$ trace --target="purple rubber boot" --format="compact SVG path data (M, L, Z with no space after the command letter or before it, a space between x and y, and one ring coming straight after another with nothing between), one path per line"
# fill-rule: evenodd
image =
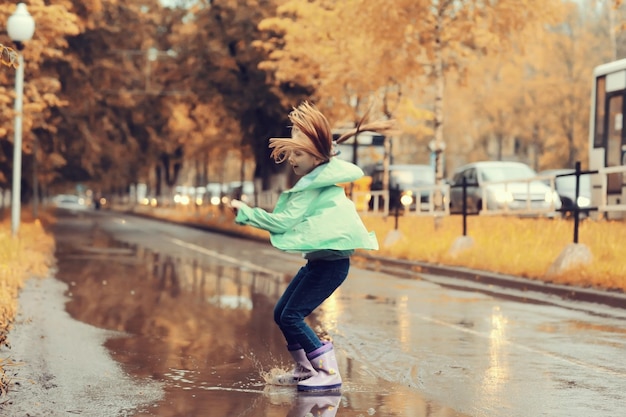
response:
M336 393L316 394L318 395L306 394L302 394L298 395L295 403L286 417L301 417L305 416L318 417L335 417L341 401L341 393L335 392Z
M296 385L301 381L305 380L317 374L315 370L307 357L305 351L301 348L299 344L287 346L289 352L296 363L293 369L289 373L277 376L275 379L277 385L282 385L291 386Z
M342 384L342 380L338 370L338 367L334 350L332 343L326 343L323 346L308 354L307 357L317 374L309 378L298 383L298 391L314 392L325 391L336 391L340 389Z

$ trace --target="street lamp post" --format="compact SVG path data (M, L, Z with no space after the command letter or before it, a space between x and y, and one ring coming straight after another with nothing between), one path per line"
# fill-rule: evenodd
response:
M12 232L13 236L17 235L19 229L20 221L21 174L22 160L22 116L23 94L24 68L24 61L22 53L24 46L23 42L31 39L34 33L35 23L33 18L28 11L24 3L18 3L15 11L9 18L7 24L7 31L9 36L13 41L17 50L18 59L16 71L15 86L15 90L16 96L14 106L15 115L14 118L14 146L13 165L11 217Z

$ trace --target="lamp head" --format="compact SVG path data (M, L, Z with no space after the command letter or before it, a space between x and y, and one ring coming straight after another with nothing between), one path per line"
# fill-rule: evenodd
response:
M31 39L34 33L35 27L35 23L33 18L28 11L24 3L19 3L16 8L15 12L9 17L7 24L7 31L9 36L15 43L18 50L23 49L23 42Z

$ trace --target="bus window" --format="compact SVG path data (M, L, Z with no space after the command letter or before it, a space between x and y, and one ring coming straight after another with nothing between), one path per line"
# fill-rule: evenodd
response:
M621 151L623 123L623 95L621 94L609 97L609 106L608 131L606 147L606 167L621 166ZM621 194L622 190L622 173L614 173L607 176L607 192L611 194Z
M604 146L604 119L606 111L605 107L606 91L606 76L597 77L596 86L595 118L594 147L596 148Z

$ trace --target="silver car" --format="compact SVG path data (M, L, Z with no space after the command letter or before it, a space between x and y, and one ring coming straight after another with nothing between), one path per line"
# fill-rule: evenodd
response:
M64 210L72 212L84 211L90 209L89 204L84 197L79 196L70 194L62 194L55 196L52 200L52 205L57 209Z
M556 210L561 209L561 201L557 193L544 183L536 178L538 174L530 167L524 163L507 161L484 161L467 164L456 170L453 177L450 192L450 212L459 213L463 211L463 180L466 180L466 213L538 215L557 216Z

